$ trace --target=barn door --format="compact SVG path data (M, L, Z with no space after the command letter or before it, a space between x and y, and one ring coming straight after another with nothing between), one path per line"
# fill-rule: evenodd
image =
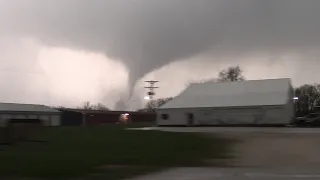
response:
M193 126L194 124L194 114L192 113L186 113L187 123L186 122L187 126Z

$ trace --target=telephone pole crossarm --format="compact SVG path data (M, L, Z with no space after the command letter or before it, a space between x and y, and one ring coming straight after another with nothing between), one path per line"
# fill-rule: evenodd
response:
M144 87L144 88L149 90L147 93L147 97L151 100L152 100L154 95L155 95L154 89L160 88L154 85L158 82L160 81L151 80L147 81L144 81L150 84L149 85L149 86Z

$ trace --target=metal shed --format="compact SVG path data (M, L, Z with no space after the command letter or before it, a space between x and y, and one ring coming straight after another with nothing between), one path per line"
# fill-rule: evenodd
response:
M238 82L213 82L193 84L172 100L157 109L156 108L157 118L157 125L204 125L257 124L289 124L294 116L294 91L289 78L280 79L254 80Z
M60 126L60 111L57 110L43 105L29 104L7 103L0 103L0 127L6 127L9 120L13 119L18 120L16 119L26 120L30 119L31 120L38 119L42 121L44 126Z

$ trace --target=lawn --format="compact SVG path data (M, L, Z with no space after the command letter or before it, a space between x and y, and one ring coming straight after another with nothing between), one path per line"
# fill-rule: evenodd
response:
M88 179L103 178L110 180L117 179L152 171L159 170L170 167L183 166L205 166L204 159L224 158L228 149L229 144L223 140L196 134L166 132L154 131L127 131L124 126L107 125L109 126L91 127L69 127L49 128L36 137L37 140L48 140L48 142L27 142L4 148L0 153L0 176L55 178L88 177Z

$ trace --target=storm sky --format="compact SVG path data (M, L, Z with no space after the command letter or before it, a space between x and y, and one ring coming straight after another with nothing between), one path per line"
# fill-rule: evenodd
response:
M232 65L240 65L248 79L291 77L295 85L318 82L319 73L320 21L320 0L62 0L0 0L0 101L11 102L36 103L70 106L81 105L83 101L100 102L112 107L123 94L128 94L135 86L135 95L131 106L142 106L141 98L145 92L142 81L152 79L160 80L158 97L172 96L182 90L188 81L216 77L218 71Z

